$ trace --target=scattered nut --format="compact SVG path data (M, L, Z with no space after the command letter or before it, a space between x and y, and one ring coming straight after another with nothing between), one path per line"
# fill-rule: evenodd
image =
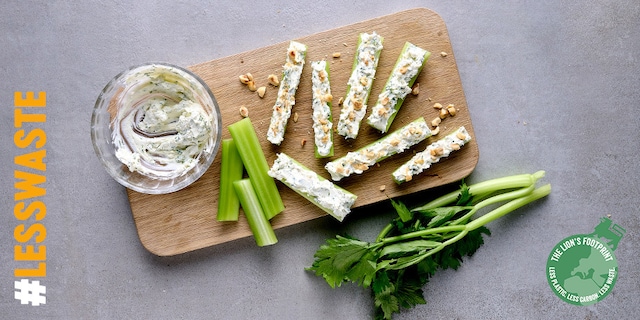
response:
M249 112L247 108L243 105L244 106L240 106L239 111L240 115L245 118L247 117Z
M438 125L437 127L435 127L432 131L431 129L431 133L433 136L437 135L440 131L440 129Z
M442 57L446 57L448 55L447 52L443 52L445 51L441 52L440 54Z
M338 105L342 105L344 100L343 96L342 98L341 96L338 101Z
M341 54L340 52L334 52L332 55L333 58L340 58Z
M257 92L260 98L263 98L265 94L266 90L266 87L264 86L262 86L257 89Z
M434 109L441 109L444 107L439 103L435 103L433 106Z
M458 132L456 135L457 138L461 140L464 140L466 137L466 135L461 132Z
M440 108L439 117L442 119L446 118L448 114L448 110L443 108L441 110Z
M293 121L297 123L297 122L299 118L299 116L297 112L295 112L293 116Z
M300 143L302 148L303 146L304 148L304 146L306 143L306 139L303 138Z
M455 108L456 107L452 104L450 104L447 106L447 110L448 112L451 116L455 116L457 111Z
M379 187L379 191L385 191L386 187L385 185L380 185Z
M438 117L434 118L431 122L431 125L434 127L438 127L442 120L440 117Z
M270 74L268 77L268 82L269 84L277 87L279 85L279 81L278 76L277 76L274 74Z
M250 81L247 75L245 73L244 75L240 75L239 78L240 82L246 85L246 83L247 85Z
M419 93L419 83L416 83L414 87L413 88L411 93L414 95L418 95Z
M247 73L243 75L240 75L239 78L240 82L244 84L252 91L256 91L256 87L255 85L254 78L251 73Z

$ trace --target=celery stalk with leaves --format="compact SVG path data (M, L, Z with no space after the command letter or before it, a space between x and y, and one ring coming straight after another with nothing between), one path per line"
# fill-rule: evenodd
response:
M322 277L333 288L338 287L345 282L352 282L364 288L371 288L373 293L376 319L391 319L393 313L425 303L422 288L436 271L450 268L458 269L464 257L472 255L483 243L483 234L491 234L485 225L521 207L544 197L550 193L551 188L549 184L537 187L536 182L545 175L540 171L532 174L517 175L494 179L467 186L463 181L459 190L449 193L421 206L410 210L401 202L390 200L398 215L379 234L374 242L367 242L339 235L326 241L315 254L313 264L306 269ZM478 218L472 219L476 213L486 208L488 212ZM496 208L489 210L487 207L492 205Z

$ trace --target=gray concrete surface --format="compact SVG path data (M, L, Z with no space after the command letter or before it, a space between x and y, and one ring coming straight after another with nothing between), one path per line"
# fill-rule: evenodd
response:
M173 257L159 258L144 250L137 237L125 190L108 176L93 153L89 133L89 119L95 98L107 81L126 66L147 61L166 61L186 66L410 8L427 7L439 13L447 24L480 148L480 161L468 181L472 182L512 174L545 170L554 190L548 199L490 224L493 234L475 256L468 259L459 270L438 273L424 289L429 304L398 314L396 319L633 319L640 313L639 223L640 121L640 4L636 1L497 1L492 3L471 1L320 1L291 3L276 0L259 2L155 1L88 1L75 4L65 1L3 1L0 6L0 184L2 188L0 226L0 319L371 319L373 306L369 292L349 285L334 290L304 269L323 240L343 231L370 241L391 216L388 203L355 212L354 217L342 226L328 217L276 231L281 243L270 248L257 248L249 238ZM47 276L40 279L47 288L45 306L21 305L13 296L14 269L25 265L13 259L14 229L19 222L14 216L14 157L23 151L14 145L13 91L46 91L46 188L46 241ZM588 233L607 214L628 231L615 252L619 263L619 278L612 293L603 301L588 307L571 306L557 298L546 283L545 262L554 244L571 234Z

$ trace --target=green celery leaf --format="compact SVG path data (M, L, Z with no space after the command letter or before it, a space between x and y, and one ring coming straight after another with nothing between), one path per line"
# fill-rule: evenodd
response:
M376 253L370 250L361 257L359 261L354 264L351 269L347 273L345 278L365 288L370 286L375 275L376 271Z
M411 212L406 206L405 204L401 202L397 202L392 199L391 198L391 202L398 215L402 221L402 222L406 222L412 219L413 214Z
M460 190L460 195L459 195L457 200L456 205L461 206L466 206L471 204L473 197L469 191L468 185L464 182L464 178L461 183Z
M365 274L358 274L358 272L370 272L367 267L370 260L375 261L375 255L371 255L370 247L368 243L354 239L343 237L338 235L336 238L327 240L325 245L323 245L316 252L314 256L315 260L311 267L306 270L315 271L316 275L323 277L332 288L338 287L346 280L358 281L360 279L368 281L373 275ZM372 267L374 271L376 267Z
M461 206L450 206L448 207L442 207L425 210L417 211L421 214L427 217L431 217L430 221L427 224L427 228L433 228L438 227L442 225L446 222L453 218L457 214L471 209L471 207Z
M417 252L422 250L434 248L440 245L441 242L432 241L428 240L414 240L408 241L395 243L387 245L382 249L380 253L380 257L389 255L393 257L406 255L408 253Z
M375 315L376 319L391 319L393 313L399 311L399 307L398 298L393 294L394 290L392 285L386 287L380 292L374 294Z
M421 280L415 278L415 276L412 277L408 276L404 276L401 282L398 283L395 296L396 296L400 305L404 308L408 309L413 307L419 304L426 304L426 300L424 298L422 288L423 284L419 281Z

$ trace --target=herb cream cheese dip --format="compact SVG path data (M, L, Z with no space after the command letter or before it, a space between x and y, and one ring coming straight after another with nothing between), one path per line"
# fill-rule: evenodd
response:
M214 146L215 127L212 112L204 107L199 97L206 94L198 80L182 70L168 65L151 64L132 69L124 79L125 87L117 103L117 110L112 116L112 139L116 150L114 155L131 171L156 179L167 180L182 176L198 164L199 158L212 151Z

